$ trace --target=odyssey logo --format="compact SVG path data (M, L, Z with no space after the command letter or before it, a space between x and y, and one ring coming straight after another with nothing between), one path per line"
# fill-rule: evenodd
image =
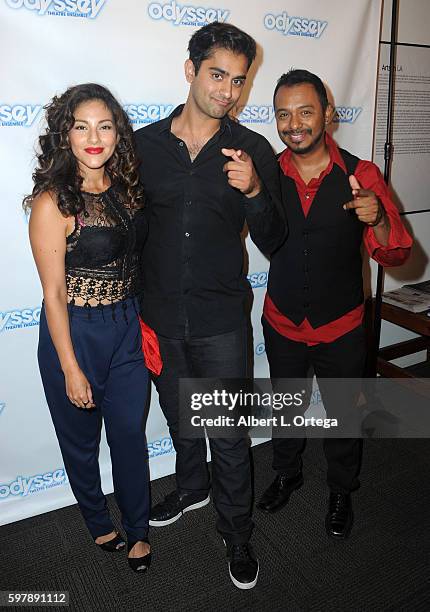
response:
M29 477L17 476L15 480L8 484L0 484L0 500L5 499L11 496L18 497L23 497L55 487L67 484L68 480L67 475L63 467L52 471L50 471L43 474L39 474Z
M164 437L164 438L150 442L148 444L148 457L151 458L162 455L169 454L175 452L174 449L172 439L169 437Z
M320 38L329 23L318 19L296 16L289 16L285 11L280 14L276 15L270 13L265 15L264 20L264 26L269 30L276 30L285 35L301 36L313 38Z
M26 104L28 105L16 104L16 105L0 104L0 126L8 126L29 127L32 125L42 109L42 105L34 105Z
M136 104L128 104L123 107L133 125L144 124L148 124L166 118L173 111L173 105L167 104L166 105L160 104L151 104L147 105L138 103Z
M245 105L247 106L238 107L238 117L239 121L243 123L260 124L269 124L273 121L275 114L274 109L272 105L264 105L260 106L254 105Z
M1 415L6 406L6 403L4 402L0 402L0 415Z
M97 17L105 4L106 0L5 0L6 4L13 9L20 9L24 8L28 10L35 11L40 16L48 15L74 17L79 17L93 19Z
M217 21L222 23L226 21L231 11L220 8L216 8L200 7L192 5L182 5L173 0L164 4L154 2L148 5L148 14L151 19L156 20L165 20L170 22L175 26L203 26L213 22Z
M267 285L268 277L268 273L269 272L265 271L263 272L253 273L247 276L247 278L250 284L253 289L257 288L266 287Z
M265 352L265 343L263 342L258 344L255 347L255 354L258 356L263 355Z
M333 117L333 123L354 123L362 111L362 107L356 107L336 106L335 111Z
M20 310L6 311L4 312L0 311L0 332L13 330L23 328L39 325L41 308L37 307L35 308L28 308Z

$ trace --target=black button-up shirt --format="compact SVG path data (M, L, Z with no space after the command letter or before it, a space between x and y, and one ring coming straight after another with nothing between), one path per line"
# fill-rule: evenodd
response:
M252 240L265 254L269 254L281 245L285 236L285 224L279 204L279 182L278 165L270 145L264 137L226 117L221 122L219 131L209 140L192 163L186 144L171 132L172 118L183 111L181 105L167 118L138 130L135 135L138 154L141 161L140 174L145 191L149 230L143 257L143 288L142 317L159 335L173 338L199 337L221 334L238 328L244 322L246 297L251 290L244 271L243 249L241 234L246 219ZM254 198L247 198L238 190L229 186L223 167L229 159L220 152L223 147L245 150L252 158L256 169L264 185L262 192Z

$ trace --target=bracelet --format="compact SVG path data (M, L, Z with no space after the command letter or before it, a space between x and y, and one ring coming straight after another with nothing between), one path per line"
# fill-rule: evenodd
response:
M378 225L381 221L384 215L384 210L382 206L380 205L377 217L374 223L368 223L367 225L370 227L374 227Z

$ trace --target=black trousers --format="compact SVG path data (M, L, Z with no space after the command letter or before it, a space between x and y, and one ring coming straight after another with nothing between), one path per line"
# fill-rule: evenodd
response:
M331 343L321 343L315 346L308 346L304 343L292 341L276 332L263 318L263 330L271 377L275 386L277 378L306 378L310 365L314 369L327 415L330 416L330 397L323 384L323 378L341 378L358 379L363 376L366 354L364 329L360 326ZM333 492L347 493L359 487L358 475L360 468L362 444L361 439L341 438L325 438L323 442L324 451L327 462L327 484ZM277 438L272 439L273 451L273 469L277 472L293 477L302 467L301 455L306 441L302 438ZM353 395L346 395L346 401L353 401Z
M176 479L178 492L190 494L198 500L206 496L211 486L207 460L207 448L205 439L185 439L179 436L179 378L243 378L247 376L247 333L245 325L239 329L221 335L199 338L174 339L158 336L163 364L162 373L155 381L159 396L160 404L166 418L176 452ZM230 439L209 438L212 461L212 487L214 503L218 514L217 528L227 542L237 544L249 541L253 525L251 518L252 495L249 442L246 438Z

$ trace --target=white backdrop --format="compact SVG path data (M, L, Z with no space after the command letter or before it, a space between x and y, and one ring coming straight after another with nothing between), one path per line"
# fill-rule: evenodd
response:
M277 78L291 67L306 68L318 74L328 85L338 112L333 134L339 143L362 158L371 158L380 15L379 0L354 0L346 9L344 0L264 0L220 0L215 3L200 0L198 6L176 1L149 2L141 0L0 0L1 81L0 100L1 244L7 260L0 276L0 525L74 503L43 394L36 361L36 353L41 291L28 243L27 222L20 205L23 196L32 190L31 174L34 162L34 146L43 124L43 105L71 84L98 82L109 87L125 106L135 128L166 116L177 105L185 100L188 89L182 72L189 38L196 29L215 19L232 23L249 32L259 43L259 54L237 113L242 123L266 136L276 150L280 150L271 100ZM256 376L268 375L260 319L269 262L248 242L250 281L255 293L253 313ZM152 479L174 471L174 453L154 389L147 433ZM106 493L112 491L108 450L104 443L101 452L102 477Z

